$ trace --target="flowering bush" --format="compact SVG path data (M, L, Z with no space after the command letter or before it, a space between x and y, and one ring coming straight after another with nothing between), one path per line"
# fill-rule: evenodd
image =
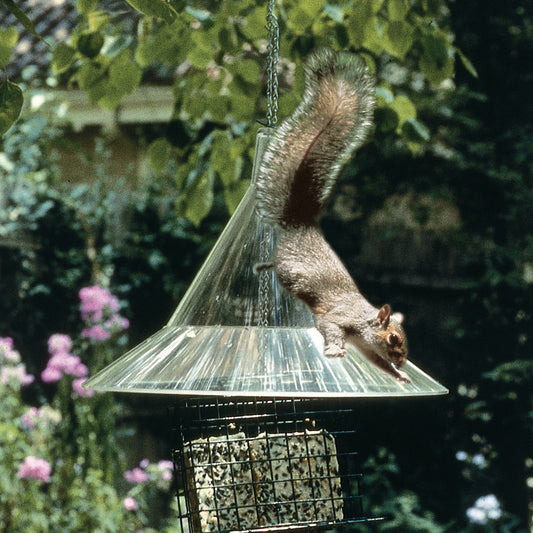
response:
M473 507L470 507L467 511L467 516L471 523L484 525L492 521L498 520L502 517L502 513L499 502L495 495L491 494L477 499Z
M8 532L31 531L147 531L148 511L153 503L170 498L172 463L168 461L153 462L144 459L140 465L124 472L122 457L117 454L118 446L114 421L121 408L109 394L96 394L82 386L88 375L88 366L97 369L113 356L117 341L128 326L128 321L119 315L119 301L105 288L96 286L83 289L79 293L81 314L85 327L78 338L63 333L53 334L48 341L49 359L40 377L43 383L55 390L52 402L37 406L27 405L23 400L23 390L34 383L35 377L27 373L25 365L11 338L0 338L0 454L0 530ZM169 533L176 530L169 525L165 530Z

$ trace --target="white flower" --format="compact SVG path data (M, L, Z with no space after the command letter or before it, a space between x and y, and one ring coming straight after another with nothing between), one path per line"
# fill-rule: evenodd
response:
M458 461L464 461L468 458L468 454L464 451L458 451L455 456Z
M475 503L475 506L481 509L488 511L500 508L500 504L498 500L494 494L491 494L478 498Z
M470 507L466 512L467 516L471 523L481 524L481 525L485 524L490 520L498 520L502 515L499 501L494 494L489 494L481 497L476 500L474 507Z
M500 508L496 509L492 509L487 512L487 515L489 519L493 520L497 520L501 518L502 514L502 512Z
M466 514L471 523L480 524L486 524L488 519L487 520L487 515L485 511L477 507L470 507L466 512Z
M475 454L472 458L472 463L481 469L485 467L487 464L485 457L482 454L478 453L479 454Z

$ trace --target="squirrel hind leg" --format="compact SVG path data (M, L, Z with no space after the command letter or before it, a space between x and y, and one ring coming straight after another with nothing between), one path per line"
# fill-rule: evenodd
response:
M272 269L276 265L272 262L264 262L262 263L258 263L254 264L253 269L254 274L258 274L263 271Z

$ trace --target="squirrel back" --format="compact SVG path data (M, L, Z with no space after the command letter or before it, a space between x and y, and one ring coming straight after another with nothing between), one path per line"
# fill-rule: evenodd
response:
M375 101L374 81L362 59L348 52L335 52L329 49L321 49L310 56L305 63L305 91L302 101L293 114L280 125L265 152L259 174L257 185L258 211L263 220L286 227L302 225L316 225L319 217L328 201L339 173L346 160L365 140L372 124L372 118Z

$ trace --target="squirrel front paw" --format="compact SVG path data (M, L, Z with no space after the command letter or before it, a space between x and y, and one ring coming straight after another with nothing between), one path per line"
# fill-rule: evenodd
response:
M404 372L399 370L397 370L398 374L397 378L396 376L397 381L408 384L412 383L412 381L408 375Z
M344 357L346 353L346 350L336 345L329 345L325 347L324 351L324 355L327 357Z

